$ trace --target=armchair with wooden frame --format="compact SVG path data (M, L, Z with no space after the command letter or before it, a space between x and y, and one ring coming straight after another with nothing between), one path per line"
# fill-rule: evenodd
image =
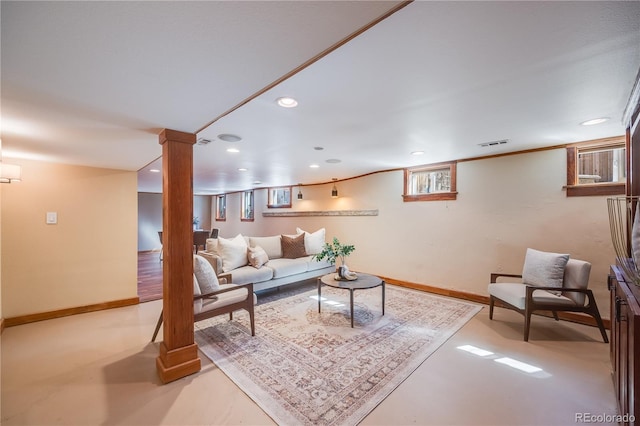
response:
M233 320L233 312L242 309L249 313L251 335L255 336L254 306L257 302L257 298L253 290L253 283L238 285L231 283L232 274L223 274L217 277L213 268L207 260L198 255L194 255L194 323L199 321L223 314L229 314L229 320ZM161 312L151 341L154 342L156 338L163 321L163 313Z
M490 297L489 319L493 319L494 306L497 300L504 307L518 312L524 316L524 341L528 341L532 314L536 311L551 311L555 321L559 320L557 312L579 312L587 314L594 318L605 343L609 340L592 291L588 287L591 264L585 261L574 259L568 259L565 266L560 271L561 287L547 284L541 285L534 285L523 282L498 282L498 277L515 278L522 278L523 275L515 274L492 273L488 290ZM555 255L555 253L536 252L545 255Z

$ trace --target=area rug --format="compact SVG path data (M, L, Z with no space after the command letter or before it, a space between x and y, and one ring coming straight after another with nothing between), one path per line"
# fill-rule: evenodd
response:
M262 298L255 311L256 335L251 337L248 312L235 312L233 322L225 315L197 323L195 337L200 349L209 358L279 425L355 425L377 406L423 362L482 308L477 305L387 285L385 315L381 314L381 288L355 291L354 328L350 327L349 291L326 287L322 288L322 312L318 313L317 290L309 286Z

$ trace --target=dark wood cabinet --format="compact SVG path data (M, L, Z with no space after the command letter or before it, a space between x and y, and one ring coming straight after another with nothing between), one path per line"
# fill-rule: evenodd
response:
M640 423L636 418L640 415L640 366L640 287L627 283L618 267L612 266L609 278L609 287L611 298L611 333L610 346L613 380L621 418L621 424L633 426Z

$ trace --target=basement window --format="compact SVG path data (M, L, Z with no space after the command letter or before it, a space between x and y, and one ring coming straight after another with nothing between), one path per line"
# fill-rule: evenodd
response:
M404 190L403 199L405 202L414 201L430 201L455 200L457 196L456 185L456 162L448 162L405 169L404 172Z
M241 221L254 221L254 196L253 189L249 191L243 191L241 199Z
M216 198L216 221L226 221L226 194L222 194L224 195L217 195Z
M626 151L624 137L615 138L588 142L574 145L567 147L567 196L587 196L610 195L620 195L625 194L626 176Z
M268 188L268 201L267 208L289 208L292 206L291 199L291 186L287 187Z

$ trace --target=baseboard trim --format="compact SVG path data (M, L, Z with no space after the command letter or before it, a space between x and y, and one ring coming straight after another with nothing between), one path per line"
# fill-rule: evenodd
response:
M139 304L139 297L133 297L135 298L124 299L83 306L58 310L20 316L3 319L3 327L10 327L40 321L58 318L73 315L91 312L134 305Z
M387 283L403 287L431 293L439 295L461 299L487 305L489 304L489 297L469 292L443 288L393 279L394 278L381 277ZM559 312L558 317L564 320L590 326L597 327L595 319L591 316L579 313L565 312ZM610 319L603 318L603 322L606 329L611 330L611 325ZM538 312L533 315L539 315L548 317L552 317L551 312Z

